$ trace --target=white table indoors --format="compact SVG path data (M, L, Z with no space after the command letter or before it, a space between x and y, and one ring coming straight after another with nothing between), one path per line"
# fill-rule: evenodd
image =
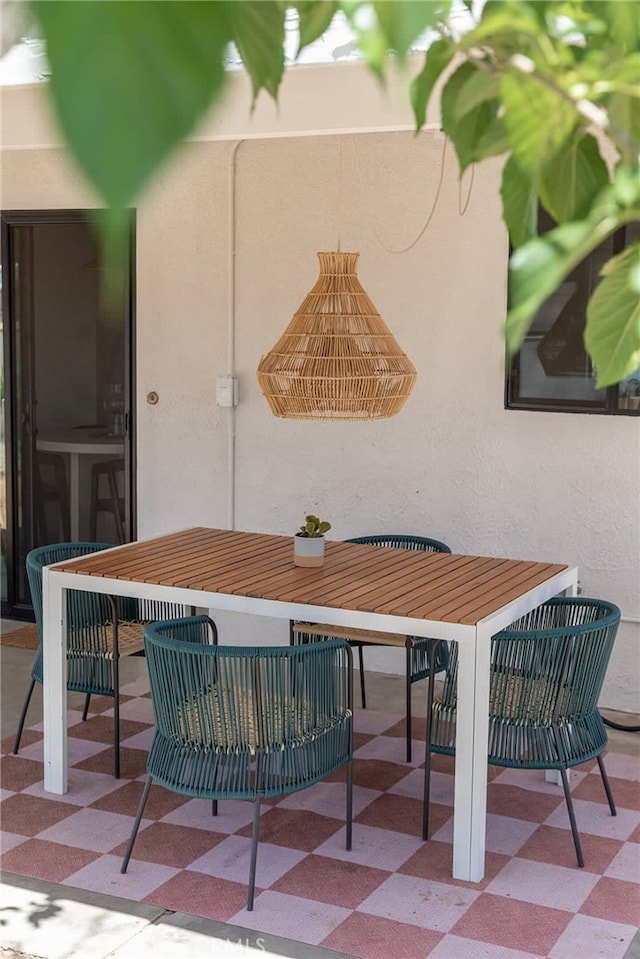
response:
M43 452L57 453L69 456L70 533L72 541L78 541L80 528L80 460L82 456L122 456L124 452L124 439L89 429L73 429L50 437L37 435L36 448Z

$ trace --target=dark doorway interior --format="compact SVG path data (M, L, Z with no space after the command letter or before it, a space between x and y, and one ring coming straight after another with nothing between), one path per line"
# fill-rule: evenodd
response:
M2 217L3 405L0 470L0 528L2 539L2 615L29 619L31 605L24 563L27 552L36 546L63 541L120 543L133 536L131 426L133 230L121 265L104 265L89 211L3 212Z

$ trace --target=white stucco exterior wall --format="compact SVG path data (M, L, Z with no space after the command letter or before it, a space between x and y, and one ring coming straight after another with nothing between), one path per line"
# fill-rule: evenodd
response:
M481 165L459 190L456 157L447 150L438 202L425 235L404 255L387 251L411 244L427 221L438 191L444 144L433 132L360 132L338 136L284 136L248 139L238 147L226 126L221 139L210 139L206 125L156 180L138 207L136 261L138 534L142 537L191 525L235 526L244 529L291 534L310 509L331 520L335 539L373 532L414 532L442 539L455 551L577 564L583 592L618 602L624 616L601 703L636 713L640 708L638 643L640 638L640 421L631 417L505 411L503 323L506 299L507 236L500 218L500 160ZM316 251L337 248L360 251L359 275L364 287L418 369L417 386L399 417L372 423L307 423L273 418L258 389L255 372L260 357L270 348L317 277ZM42 90L3 91L2 207L6 209L78 208L97 204L65 156L42 131ZM216 377L232 372L239 376L240 402L234 411L215 406ZM237 617L222 621L222 641L251 641L258 623ZM388 651L367 650L368 666L403 671L403 658ZM285 642L282 623L260 623L261 638ZM160 395L156 407L144 401L151 389ZM25 122L25 102L33 113L34 127Z

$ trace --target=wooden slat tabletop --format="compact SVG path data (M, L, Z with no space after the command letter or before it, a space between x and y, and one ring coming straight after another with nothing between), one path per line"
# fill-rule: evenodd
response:
M356 610L468 625L474 625L512 600L565 569L567 565L455 554L431 553L350 543L327 541L324 565L318 569L294 566L292 537L196 527L58 564L55 569L87 575L295 603Z

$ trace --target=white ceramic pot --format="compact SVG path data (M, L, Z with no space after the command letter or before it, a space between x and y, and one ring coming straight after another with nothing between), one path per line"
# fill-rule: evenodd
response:
M305 537L296 535L293 537L294 545L294 564L299 566L310 567L315 567L322 566L324 559L325 542L324 536L316 537Z

